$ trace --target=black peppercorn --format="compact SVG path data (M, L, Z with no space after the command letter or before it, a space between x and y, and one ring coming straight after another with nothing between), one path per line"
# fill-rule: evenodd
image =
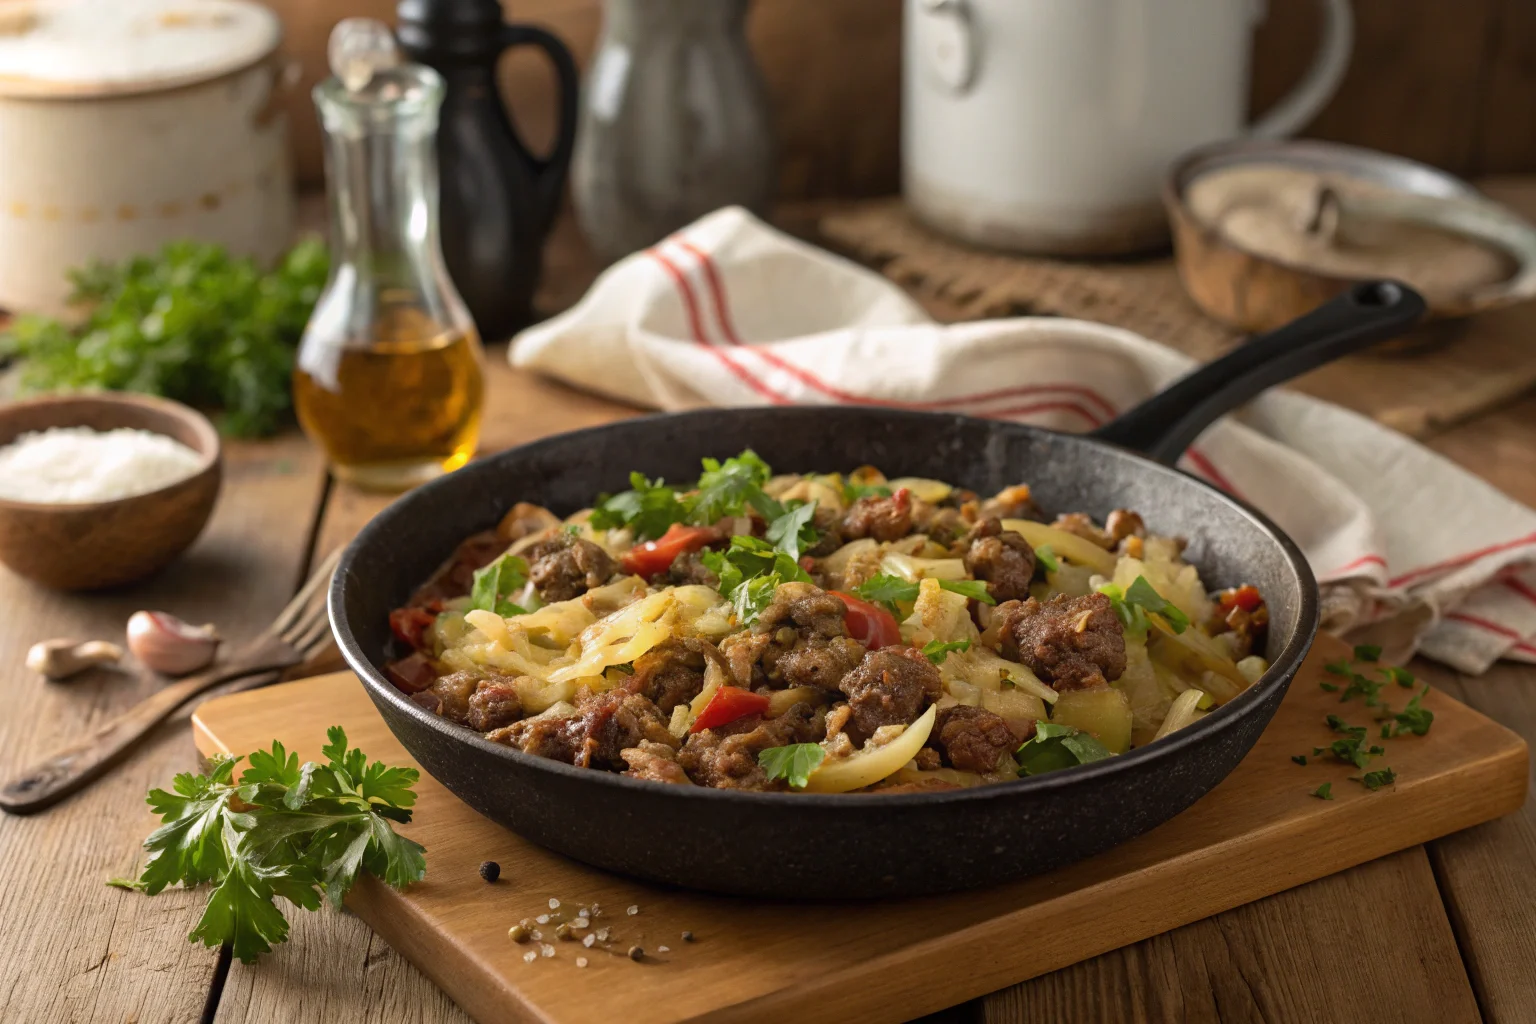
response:
M630 959L637 962L643 960L645 954L641 946L633 946L629 948L627 955Z
M681 938L686 942L695 942L695 935L690 931L685 930L681 934Z
M486 861L481 864L479 868L479 873L483 880L489 883L495 883L499 877L500 871L499 863L492 861Z

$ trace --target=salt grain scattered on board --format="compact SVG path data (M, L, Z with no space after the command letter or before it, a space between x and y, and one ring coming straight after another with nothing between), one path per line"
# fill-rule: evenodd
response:
M10 444L0 448L0 498L24 502L54 504L81 504L113 500L154 491L196 474L202 459L196 452L172 438L149 431L121 428L100 432L84 427L67 427L23 434Z

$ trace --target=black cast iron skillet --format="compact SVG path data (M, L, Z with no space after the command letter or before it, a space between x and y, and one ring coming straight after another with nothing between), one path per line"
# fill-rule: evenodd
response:
M372 521L345 552L329 594L330 614L342 651L393 731L422 767L485 816L552 850L626 875L695 889L780 898L835 898L910 895L994 884L1064 865L1128 840L1176 815L1221 781L1247 753L1273 714L1316 633L1316 582L1296 545L1256 510L1169 466L1207 424L1274 383L1407 329L1424 313L1423 300L1405 287L1385 282L1360 286L1301 320L1202 368L1089 437L961 416L859 407L738 408L653 416L556 436L488 457L401 498ZM380 673L390 639L387 616L469 536L493 526L515 500L538 502L563 515L590 505L597 493L622 489L632 468L671 480L692 479L703 456L724 457L751 446L779 471L835 471L872 463L889 474L943 479L985 494L1025 481L1046 512L1086 510L1099 520L1116 507L1138 510L1155 532L1188 537L1188 557L1211 589L1253 582L1269 602L1271 669L1243 695L1169 738L1101 762L1014 782L958 791L882 796L742 792L659 784L566 765L491 743L414 705Z

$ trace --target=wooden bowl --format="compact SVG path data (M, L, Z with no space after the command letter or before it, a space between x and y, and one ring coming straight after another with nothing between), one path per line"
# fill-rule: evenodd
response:
M165 399L119 393L55 395L0 406L0 445L9 444L22 434L54 427L135 428L163 434L188 446L201 456L200 466L192 476L147 493L109 501L81 504L31 503L0 498L0 561L19 575L62 591L96 589L137 581L163 567L193 543L206 524L214 506L221 482L221 452L218 434L209 421L191 408Z

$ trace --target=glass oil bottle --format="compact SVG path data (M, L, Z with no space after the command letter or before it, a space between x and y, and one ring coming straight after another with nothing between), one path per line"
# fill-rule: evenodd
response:
M399 63L386 29L378 23L354 19L340 24L332 38L332 75L313 91L325 134L332 267L330 277L303 336L294 373L294 403L304 431L324 449L337 476L372 490L401 490L464 465L476 450L484 398L481 345L475 326L446 271L439 242L435 141L443 80L428 67Z

